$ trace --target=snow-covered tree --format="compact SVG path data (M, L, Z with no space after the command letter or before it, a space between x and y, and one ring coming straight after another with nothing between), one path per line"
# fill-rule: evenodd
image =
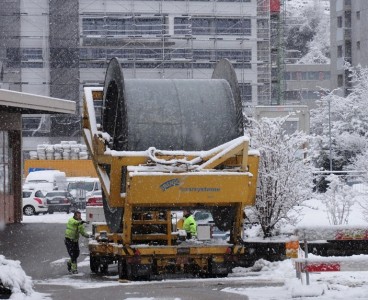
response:
M325 6L321 5L320 1L290 1L286 3L286 23L287 23L285 44L287 50L298 50L302 57L298 62L304 64L326 64L330 62L330 40L329 31L330 22L329 9Z
M346 97L339 96L333 91L322 97L317 108L311 111L311 131L315 136L313 147L314 152L313 156L316 162L316 166L322 169L329 169L330 145L331 143L331 148L333 167L334 171L348 169L350 165L354 163L356 156L367 151L368 145L368 107L365 100L368 99L368 68L363 68L359 66L354 68L348 66L353 84L350 94ZM331 128L329 127L330 122Z
M288 117L271 119L263 118L259 122L255 121L250 132L251 136L252 146L260 151L260 160L258 189L256 203L254 207L250 208L253 216L261 225L264 236L271 236L277 225L283 220L292 221L288 215L293 208L309 198L312 193L312 169L311 165L305 157L308 138L305 133L298 132L288 135L283 128L284 124Z
M329 221L331 225L340 225L347 224L349 215L352 207L355 202L354 191L350 186L346 185L344 180L342 180L338 175L331 174L326 178L329 183L329 186L325 194L318 196L321 200L326 206L326 210Z

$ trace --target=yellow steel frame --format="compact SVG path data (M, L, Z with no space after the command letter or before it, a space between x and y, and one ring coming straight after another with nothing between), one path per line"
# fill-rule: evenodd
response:
M85 139L106 197L110 207L124 207L123 238L123 245L132 245L132 223L126 220L132 220L132 215L134 208L140 206L159 207L210 206L232 205L236 206L236 217L232 232L233 240L240 240L244 207L248 205L253 205L255 201L256 186L258 171L258 155L248 155L248 140L245 139L240 143L226 149L218 147L212 151L207 151L208 155L201 158L201 163L197 165L196 171L191 171L171 173L157 172L133 172L127 174L126 187L126 193L121 193L122 170L127 167L145 165L150 162L150 157L142 152L136 152L136 155L110 155L106 150L105 140L98 134L93 122L89 119L90 115L94 116L94 110L93 103L87 101L85 95L84 104L83 123ZM186 157L165 151L165 155L157 154L158 158L166 161L180 159L191 160L199 156L194 152L186 152ZM110 166L110 174L108 177L103 166ZM161 187L168 182L174 182L166 188ZM92 98L100 94L92 92Z

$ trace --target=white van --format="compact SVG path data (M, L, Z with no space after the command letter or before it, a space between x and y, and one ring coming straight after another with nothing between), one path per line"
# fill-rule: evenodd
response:
M30 189L46 191L46 192L56 190L66 190L67 186L66 173L56 170L42 170L40 171L34 171L29 173L23 185L23 189Z
M95 191L97 191L101 190L101 186L100 182L98 178L90 177L69 177L68 179L67 177L68 185L67 190L71 193L76 200L77 203L79 208L84 209L86 205L86 199L91 196L92 196Z

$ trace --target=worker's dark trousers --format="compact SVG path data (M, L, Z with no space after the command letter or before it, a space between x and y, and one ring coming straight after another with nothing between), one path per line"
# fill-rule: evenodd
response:
M71 262L76 264L77 262L77 258L79 257L80 251L78 242L73 241L68 238L65 238L65 243L67 250L68 253L71 259Z

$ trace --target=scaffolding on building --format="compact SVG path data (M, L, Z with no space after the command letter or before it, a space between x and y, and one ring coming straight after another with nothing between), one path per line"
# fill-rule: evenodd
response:
M285 65L285 26L286 4L284 0L276 0L278 1L273 1L273 5L270 10L271 12L270 18L271 22L271 57L272 65L271 80L272 84L271 86L272 90L271 97L271 105L281 105L285 104L284 101L285 83L284 79Z
M238 7L236 15L225 12L223 6L231 4L221 1L204 2L187 0L179 1L156 1L151 5L156 7L149 12L147 7L143 13L138 1L123 1L126 13L113 13L107 9L103 12L97 13L84 13L80 20L81 40L81 67L90 68L105 68L109 60L113 57L118 57L126 71L132 78L145 76L153 78L208 78L217 62L223 58L229 59L237 72L244 106L251 108L258 104L269 105L271 97L270 17L270 0L257 0L256 4L246 0L242 1L230 2ZM180 7L180 11L175 11L175 6ZM105 4L113 0L105 0Z

